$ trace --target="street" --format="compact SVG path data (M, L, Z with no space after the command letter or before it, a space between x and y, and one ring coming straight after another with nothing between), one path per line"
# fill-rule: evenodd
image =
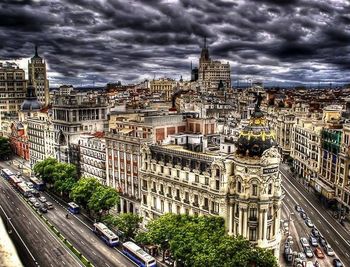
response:
M286 193L286 196L283 202L285 211L283 212L284 216L284 219L288 218L289 214L294 213L290 217L292 221L291 224L291 231L294 238L294 251L298 246L298 250L301 251L301 246L299 241L300 237L304 237L308 238L311 230L304 222L304 221L294 207L297 204L301 206L320 232L335 251L336 255L335 257L326 256L324 260L317 259L321 264L321 266L331 266L333 258L338 258L343 262L344 266L350 266L350 235L343 226L331 216L321 204L315 195L307 190L304 186L298 183L289 170L288 165L281 164L280 168L282 176L282 186ZM316 259L315 257L312 259L313 263Z
M41 196L43 196L49 201L54 204L54 209L49 210L44 216L64 235L66 239L70 241L94 266L104 266L109 267L116 266L136 266L132 262L117 250L108 246L92 232L92 227L91 222L81 215L76 215L70 214L69 219L66 218L67 208L46 192L40 192ZM12 166L6 166L2 166L9 169L16 173L20 170ZM24 176L29 182L28 177Z
M0 196L1 204L6 213L10 216L13 223L20 235L39 264L41 266L55 266L59 267L66 266L83 266L77 259L65 246L57 237L52 234L48 228L37 216L28 205L21 197L11 186L10 184L1 177L0 180L0 188L1 192Z

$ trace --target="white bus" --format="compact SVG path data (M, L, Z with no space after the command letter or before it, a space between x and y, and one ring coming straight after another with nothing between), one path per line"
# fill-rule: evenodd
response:
M25 183L21 182L17 184L17 187L19 191L23 196L28 197L30 196L32 191Z
M99 223L94 223L94 230L93 228L94 233L100 237L106 244L112 247L114 247L118 245L119 241L119 237L114 233L106 226L102 223L98 222Z
M134 243L130 241L126 241L128 242L123 243L123 247L122 249L123 253L135 262L138 266L143 267L156 267L156 262L155 258L151 256Z

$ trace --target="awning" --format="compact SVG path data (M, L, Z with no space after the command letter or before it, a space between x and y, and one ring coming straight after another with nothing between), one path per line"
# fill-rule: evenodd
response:
M119 133L126 134L128 134L134 130L129 128L128 128L124 128L120 130L119 129Z

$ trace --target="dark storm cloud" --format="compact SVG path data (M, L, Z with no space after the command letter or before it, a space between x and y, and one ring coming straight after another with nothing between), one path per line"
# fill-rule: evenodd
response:
M119 80L126 82L134 82L147 78L168 76L174 78L188 78L190 61L197 65L203 39L206 35L212 58L230 62L232 67L232 78L236 80L241 79L260 79L268 81L309 82L334 80L339 81L350 75L350 8L348 0L332 0L327 1L309 0L211 0L203 1L181 0L146 1L100 0L3 0L0 4L0 60L29 57L33 54L33 45L38 43L40 54L48 61L51 85L66 83L104 83Z

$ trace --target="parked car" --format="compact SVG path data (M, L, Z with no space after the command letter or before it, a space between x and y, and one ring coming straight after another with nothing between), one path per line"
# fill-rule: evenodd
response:
M34 189L32 189L31 192L33 195L33 196L38 197L40 197L40 195L39 191L38 191Z
M310 244L313 246L318 246L318 242L317 238L312 235L310 235L309 240Z
M326 240L323 236L319 236L319 242L322 247L325 247L327 245L327 241Z
M300 242L302 246L302 247L309 246L309 244L307 238L303 237L300 238Z
M45 207L48 209L53 209L54 207L52 203L48 201L44 203Z
M333 259L333 266L336 267L343 267L344 266L339 259Z
M30 188L33 188L33 183L28 181L24 183Z
M305 220L305 224L309 227L311 228L315 226L314 225L311 220L312 219L308 218Z
M310 246L308 245L309 246L304 246L304 251L305 255L309 258L312 258L314 255L312 250Z
M335 256L335 252L334 251L328 243L324 248L325 253L329 256Z
M45 202L47 201L45 197L44 196L40 196L42 197L39 197L39 200L44 203Z
M297 258L302 259L300 260L305 261L306 260L306 256L305 253L301 252L300 251L297 255Z
M317 228L314 227L311 231L312 235L316 237L319 237L320 235L320 233Z
M34 204L36 201L37 203L37 201L35 197L31 197L30 196L29 201Z
M40 208L41 206L42 205L38 202L36 202L33 204L35 208Z
M307 214L304 212L299 213L301 214L302 219L306 220L305 219L307 218Z
M321 259L325 257L325 256L323 252L320 247L316 247L314 251L314 255L315 254L317 258L321 258Z
M39 208L39 212L40 211L43 213L47 213L47 211L48 211L46 207L42 206Z
M295 209L298 213L299 212L303 209L298 205L295 205Z

